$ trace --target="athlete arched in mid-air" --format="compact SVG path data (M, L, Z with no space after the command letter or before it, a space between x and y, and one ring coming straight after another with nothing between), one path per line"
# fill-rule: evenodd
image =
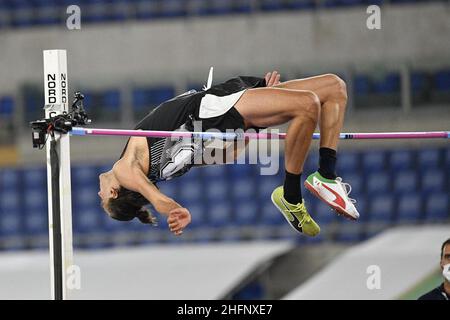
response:
M301 176L314 131L319 123L320 131L320 153L318 170L307 177L304 184L307 189L342 215L352 219L357 219L359 214L354 205L354 200L349 198L347 186L335 173L336 153L339 137L343 124L347 98L345 82L336 75L328 74L302 79L280 82L280 75L275 71L266 74L265 78L241 76L198 92L191 92L181 95L163 103L149 113L135 128L146 130L189 130L193 121L201 121L203 131L214 128L223 131L230 129L266 128L290 122L285 139L285 177L284 184L273 191L271 196L274 204L296 230L309 236L316 236L321 230L309 214L302 197L301 188ZM175 142L168 138L131 137L120 157L111 170L100 175L100 195L103 207L109 216L118 220L127 221L137 217L144 223L155 223L155 218L144 206L151 203L155 210L166 216L171 231L178 236L192 220L189 211L174 200L165 195L157 188L156 183L186 173L193 165L176 160L184 154L179 150L184 150L183 141ZM236 156L241 150L233 145L224 150L218 149L214 151L225 153L232 152Z

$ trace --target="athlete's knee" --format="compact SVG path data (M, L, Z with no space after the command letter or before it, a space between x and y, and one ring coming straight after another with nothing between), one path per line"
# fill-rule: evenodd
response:
M317 122L319 118L320 114L321 103L319 97L314 92L310 91L302 91L298 98L298 102L299 106L296 109L296 116L303 116L307 118L312 121Z
M347 86L345 81L337 75L335 74L326 74L325 77L327 77L329 81L332 92L331 91L331 96L335 99L337 99L342 100L346 102L348 98L347 91ZM341 105L345 106L345 103Z

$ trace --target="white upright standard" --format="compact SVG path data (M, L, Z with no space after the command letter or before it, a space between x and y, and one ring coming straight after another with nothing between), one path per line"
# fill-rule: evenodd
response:
M68 134L61 134L54 131L54 137L50 136L47 140L46 148L48 192L49 236L51 288L52 299L61 300L69 298L68 279L73 262L72 227L71 192L70 159L70 138ZM69 111L68 92L67 63L66 50L43 50L44 72L45 108L45 115L47 119L53 116Z

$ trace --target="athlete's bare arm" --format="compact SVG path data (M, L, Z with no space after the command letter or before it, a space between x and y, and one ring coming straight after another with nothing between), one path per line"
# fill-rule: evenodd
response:
M113 166L113 171L121 186L132 191L138 192L148 200L158 212L166 216L169 227L172 232L177 235L182 234L183 230L191 221L191 216L188 210L184 208L173 199L163 194L148 178L145 174L137 161L121 159Z

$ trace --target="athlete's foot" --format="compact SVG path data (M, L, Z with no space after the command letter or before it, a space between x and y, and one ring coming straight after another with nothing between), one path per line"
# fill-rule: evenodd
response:
M307 211L304 202L296 204L292 204L288 202L284 199L283 192L283 186L279 186L272 192L271 199L274 204L293 228L297 231L311 237L315 236L320 233L320 228L317 223L313 220Z
M308 176L304 183L306 188L317 197L326 203L338 213L350 219L355 220L359 218L359 214L354 204L356 201L348 197L348 196L351 191L351 187L348 183L344 183L340 177L338 177L334 180L324 178L317 171Z

